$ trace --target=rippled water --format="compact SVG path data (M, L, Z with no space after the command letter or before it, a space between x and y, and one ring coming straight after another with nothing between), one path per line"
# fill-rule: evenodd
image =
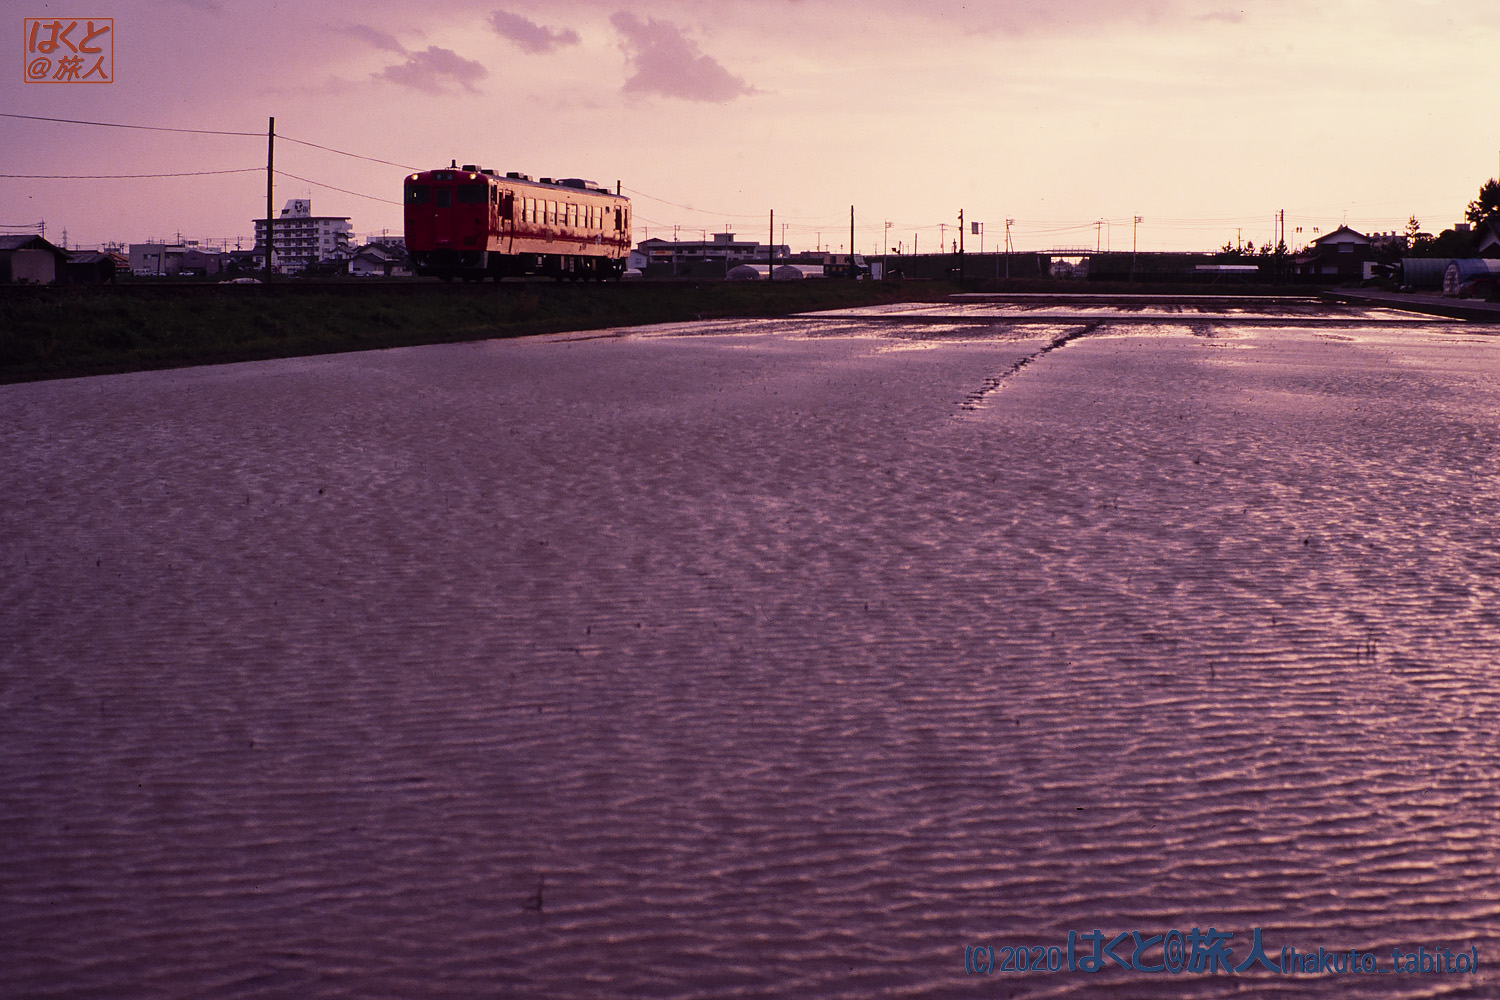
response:
M1472 328L1264 303L1258 312L1021 308L979 304L424 348L0 387L0 995L34 997L669 997L1494 996L1500 985L1500 598L1500 349ZM1232 931L1237 961L1259 927L1267 949L1414 949L1478 950L1478 975L1279 976L1265 970L1170 977L1134 972L966 975L966 945L1065 944L1069 932L1210 928Z

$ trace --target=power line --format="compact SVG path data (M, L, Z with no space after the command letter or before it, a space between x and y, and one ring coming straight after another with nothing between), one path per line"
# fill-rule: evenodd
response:
M176 128L125 123L101 122L7 113L0 113L0 117L94 126L195 134L239 136L260 138L264 133L254 132ZM354 153L283 135L276 135L282 140L316 148L346 156L409 170L417 170L421 168ZM3 175L16 177L29 175ZM140 175L145 176L169 176L165 175Z
M404 203L337 187L307 178L294 175L278 170L274 170L276 175L331 190L396 206L401 207Z
M749 219L760 220L764 217L759 214L731 213L708 209L700 209L663 199L656 196L621 185L622 190L636 196L646 198L656 202L699 214L704 214L723 219ZM789 216L786 218L797 218Z
M231 131L175 128L145 125L77 120L9 113L0 113L0 117L60 123L76 124L93 126L197 134L260 137L261 133Z
M226 170L120 175L49 175L27 174L0 174L0 178L13 179L65 179L69 180L80 179L137 179L189 177L262 172L265 168L259 167Z
M404 170L417 171L423 168L353 153L290 137L285 135L277 134L276 138L286 141L327 151L349 157L401 168Z

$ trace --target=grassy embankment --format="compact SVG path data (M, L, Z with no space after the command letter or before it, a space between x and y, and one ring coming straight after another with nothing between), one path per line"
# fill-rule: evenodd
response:
M0 288L0 383L503 337L727 317L774 317L805 311L898 301L943 299L957 289L945 282L888 282L804 281L776 283L561 285L534 283L470 286L417 283L264 286L142 285L90 288Z

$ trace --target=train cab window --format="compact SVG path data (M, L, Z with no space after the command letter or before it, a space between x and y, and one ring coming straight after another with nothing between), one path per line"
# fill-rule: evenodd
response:
M408 184L406 187L406 196L405 200L407 204L414 205L425 204L428 200L430 196L430 189L429 185L423 184Z
M460 185L457 190L459 204L484 204L487 200L487 184L472 183Z
M449 207L451 203L451 197L452 189L448 187L436 187L433 193L433 202L435 207Z

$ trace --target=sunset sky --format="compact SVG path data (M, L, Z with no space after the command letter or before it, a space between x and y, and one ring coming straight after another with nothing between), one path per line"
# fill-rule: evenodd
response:
M984 249L1000 247L1007 217L1018 250L1131 245L1134 215L1139 249L1211 249L1230 240L1267 240L1280 208L1293 244L1346 223L1363 231L1401 229L1412 213L1434 234L1458 221L1481 184L1500 170L1500 5L1490 0L866 0L611 0L433 0L417 3L244 0L96 0L64 4L32 0L9 7L10 67L0 74L0 108L4 113L173 129L245 132L240 137L0 118L0 233L45 223L48 239L73 245L183 238L251 246L252 218L264 215L267 118L277 119L275 206L310 195L315 214L349 216L357 236L401 231L400 184L405 171L457 162L624 186L636 204L634 236L694 239L726 229L765 240L770 210L794 250L847 244L849 206L856 206L860 252L887 245L927 251L955 238L958 213L985 224ZM114 18L112 84L24 83L25 17ZM109 176L198 172L177 178L114 179ZM40 179L13 175L83 175L94 179Z

